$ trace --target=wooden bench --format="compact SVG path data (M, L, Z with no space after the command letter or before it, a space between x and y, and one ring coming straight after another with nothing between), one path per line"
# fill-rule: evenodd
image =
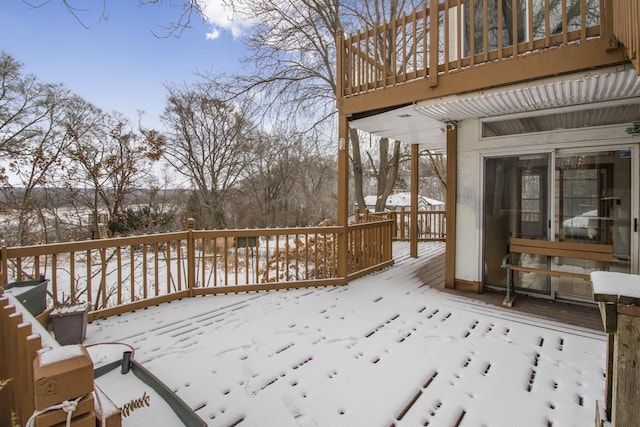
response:
M595 261L610 262L613 260L613 246L604 244L579 243L569 242L562 242L521 238L510 238L509 253L503 258L501 267L507 269L506 297L502 305L511 307L515 298L515 291L512 291L513 284L512 275L512 271L517 271L541 274L556 277L570 277L589 281L591 276L587 273L578 273L547 268L539 268L522 266L513 262L512 257L517 254L523 254L538 255L550 257L559 257L575 259Z

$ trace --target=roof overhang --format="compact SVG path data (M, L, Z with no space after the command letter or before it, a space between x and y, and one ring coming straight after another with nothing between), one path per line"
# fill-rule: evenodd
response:
M640 78L634 68L620 70L620 66L588 71L475 92L422 101L410 105L350 121L351 127L373 134L411 144L418 144L424 149L445 150L445 125L473 118L487 118L545 111L573 106L577 108L594 108L591 104L640 97Z

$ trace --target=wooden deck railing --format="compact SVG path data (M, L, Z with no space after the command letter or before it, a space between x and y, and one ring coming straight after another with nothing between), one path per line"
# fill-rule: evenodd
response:
M411 225L410 211L403 207L398 210L372 213L366 210L362 215L356 209L355 219L356 223L374 221L389 220L393 220L392 237L393 240L404 241L410 241L410 223ZM419 210L417 214L418 241L446 241L446 211L442 210Z
M389 219L342 227L321 227L278 229L227 230L196 230L194 221L189 221L187 231L173 233L12 248L2 247L0 251L0 284L43 276L50 279L49 299L53 305L88 300L92 309L88 318L93 320L184 297L217 293L343 284L347 281L393 264L391 235L394 223ZM58 345L40 323L7 294L0 287L0 425L22 425L34 412L34 380L33 361L39 349ZM347 232L347 278L338 275L338 235Z
M24 425L34 411L35 405L33 397L35 393L34 384L33 362L39 350L45 346L50 347L58 345L44 328L25 310L21 308L20 303L4 294L0 288L0 348L2 352L0 359L0 425ZM29 395L33 398L25 398Z
M523 55L538 49L565 46L601 36L601 12L606 0L535 1L531 0L430 0L424 2L424 7L407 15L348 37L338 36L339 67L338 74L344 80L339 82L339 97L364 93L418 79L428 79L430 86L437 86L438 75L485 63ZM617 17L629 23L627 42L637 50L637 0L622 0L617 2L622 11ZM633 18L629 16L634 6L636 12Z
M369 222L361 223L349 226L348 239L348 268L349 280L362 276L379 269L393 264L392 251L392 239L394 223L390 220L380 219L375 222Z
M627 56L633 63L640 75L640 3L636 0L617 0L613 2L613 31L616 37L623 45Z
M392 220L349 226L348 232L347 277L338 277L338 237L346 228L333 226L277 229L213 230L195 230L195 223L189 223L187 231L170 233L11 248L0 248L0 285L13 281L29 280L43 275L50 280L49 297L53 306L79 301L88 302L91 308L89 319L108 316L188 296L258 290L343 284L349 279L392 264L391 243Z

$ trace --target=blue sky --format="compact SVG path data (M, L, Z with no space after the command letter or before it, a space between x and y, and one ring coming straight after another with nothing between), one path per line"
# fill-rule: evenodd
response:
M244 49L240 40L234 39L228 25L222 22L217 26L199 19L179 37L157 38L152 32L166 34L162 27L178 19L179 10L171 7L169 1L161 7L153 5L139 6L137 0L106 0L107 20L96 24L96 20L102 10L102 0L85 0L73 2L90 10L83 15L83 22L92 26L86 30L61 4L61 0L52 0L40 8L34 9L20 0L0 0L0 49L24 64L23 72L34 74L43 82L62 83L86 100L107 111L118 111L135 121L138 109L145 111L143 125L153 127L160 127L158 117L164 109L166 96L165 83L181 83L197 80L196 72L221 71L232 71L237 68ZM222 14L218 10L209 9L214 20ZM31 4L45 0L31 0ZM216 0L209 0L210 4L215 4ZM219 33L216 39L210 36Z

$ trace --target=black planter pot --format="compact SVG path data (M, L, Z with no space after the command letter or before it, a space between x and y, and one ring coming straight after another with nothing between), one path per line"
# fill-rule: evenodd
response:
M86 336L86 332L88 317L88 310L89 308L87 304L83 304L70 307L60 307L53 310L50 314L50 319L52 320L55 338L61 345L78 344L82 343Z
M3 286L4 291L12 295L24 306L26 310L34 316L36 316L45 310L46 306L46 291L49 281L48 279L43 278L39 280L11 282Z

